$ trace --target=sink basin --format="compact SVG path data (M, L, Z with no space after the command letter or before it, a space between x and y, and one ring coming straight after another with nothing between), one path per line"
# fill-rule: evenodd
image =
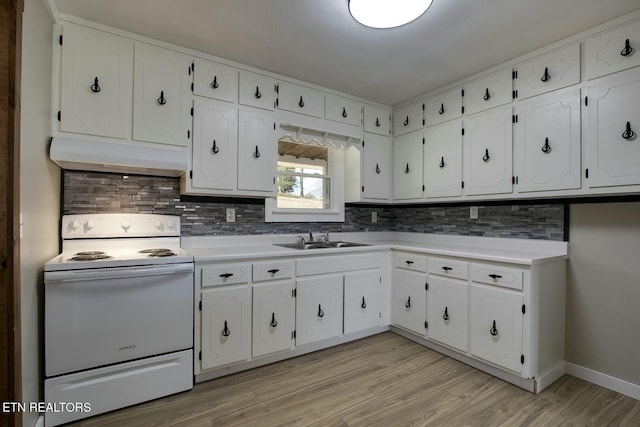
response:
M300 243L289 243L275 244L273 245L289 248L303 250L329 248L354 247L365 246L369 246L370 245L360 243L337 241L333 242L322 242Z

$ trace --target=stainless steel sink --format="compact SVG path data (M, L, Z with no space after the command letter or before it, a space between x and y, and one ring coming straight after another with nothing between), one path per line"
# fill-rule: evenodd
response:
M303 250L329 248L354 247L365 246L369 246L370 245L360 243L337 241L333 242L322 242L300 243L291 243L273 244L276 246L301 250Z

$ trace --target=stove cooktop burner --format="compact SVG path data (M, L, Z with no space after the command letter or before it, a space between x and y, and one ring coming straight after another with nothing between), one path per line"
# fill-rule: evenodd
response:
M74 254L76 256L95 255L102 255L106 254L105 252L101 251L82 251Z
M77 261L90 261L104 259L109 259L113 257L103 253L79 253L70 258L70 260ZM98 251L93 251L96 252L100 252Z
M163 257L176 256L177 254L170 249L164 248L155 248L151 249L145 249L138 252L141 253L149 254L150 257Z

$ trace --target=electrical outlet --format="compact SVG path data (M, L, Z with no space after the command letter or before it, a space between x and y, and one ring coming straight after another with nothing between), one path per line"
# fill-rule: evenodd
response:
M377 223L378 218L377 216L377 212L373 211L372 213L371 211L371 222L373 223Z
M227 208L226 211L226 222L236 222L236 209L234 208Z
M470 209L470 219L478 219L478 207L476 206L471 206Z

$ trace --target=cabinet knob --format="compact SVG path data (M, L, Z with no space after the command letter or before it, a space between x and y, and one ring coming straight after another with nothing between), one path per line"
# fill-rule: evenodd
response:
M256 86L256 90L254 94L254 96L258 99L259 99L263 96L262 95L260 91L258 86Z
M362 309L366 309L367 306L365 301L365 297L363 295L362 300L361 307Z
M446 272L450 271L451 269L452 271L452 268L447 266L443 266L442 269Z
M409 117L407 116L404 122L403 123L403 124L405 127L409 125Z
M256 157L256 159L260 157L260 154L258 146L256 144L255 152L254 150L253 156L255 159Z
M230 336L230 330L228 327L227 321L225 319L224 323L224 327L222 331L222 335L223 337L227 337Z
M443 319L444 321L448 321L449 319L448 311L448 307L446 305L445 307L444 313L443 315Z
M379 169L379 165L380 164L376 163L376 168L375 170L376 174L380 174L381 172L380 167Z
M376 117L375 127L376 125L376 127L380 127L381 125L381 124L378 117Z
M219 153L219 148L217 146L216 141L214 138L211 150L212 155L213 154L215 154Z
M621 55L626 57L631 55L634 51L630 44L630 40L626 38L625 42L625 46L620 53Z
M545 67L544 73L542 77L541 76L541 81L546 83L547 82L551 79L551 77L548 71L548 67Z
M157 100L158 104L161 105L165 105L167 101L164 95L164 91L161 91L160 97Z
M270 326L274 328L277 327L278 323L275 317L275 312L272 312L272 318L270 324Z
M501 278L502 278L502 276L498 274L489 274L488 276L493 279L495 280Z
M488 150L488 148L486 148L485 151L485 153L482 159L485 163L489 161L490 160L490 156Z
M484 95L483 98L486 102L487 101L491 98L490 92L489 94L489 90L487 87Z
M495 337L496 336L498 335L498 331L496 326L496 322L494 319L493 322L492 326L489 331L491 335Z
M549 144L548 138L549 137L545 138L545 143L541 149L542 152L546 154L548 154L551 152L551 148Z
M627 140L630 140L635 139L636 135L636 133L632 130L630 122L627 122L625 131L622 133L622 137Z
M324 316L324 312L321 308L321 306L319 303L318 310L318 314L317 314L319 318L323 318Z
M410 296L409 296L406 303L405 304L405 308L409 309L411 306Z
M444 105L445 104L441 103L441 106L438 112L439 112L440 115L444 114L445 110Z
M277 269L269 269L271 270L267 270L267 272L273 275L274 274L278 273L281 270Z
M445 166L444 158L442 155L441 159L441 163L440 161L439 166L440 168L444 168Z
M298 104L300 108L303 108L305 104L304 103L303 98L304 97L300 96L300 99Z
M343 107L342 116L343 118L347 118L348 114L347 115L346 107Z
M405 174L408 174L410 170L409 165L407 162L405 169Z
M224 274L220 274L219 277L227 279L228 278L233 276L235 274L231 273L222 273Z
M214 78L211 84L210 85L212 89L216 89L220 86L219 85L217 81L217 76L214 76Z
M94 93L99 93L101 90L101 88L99 84L99 80L97 76L94 78L94 82L90 87L91 91Z

